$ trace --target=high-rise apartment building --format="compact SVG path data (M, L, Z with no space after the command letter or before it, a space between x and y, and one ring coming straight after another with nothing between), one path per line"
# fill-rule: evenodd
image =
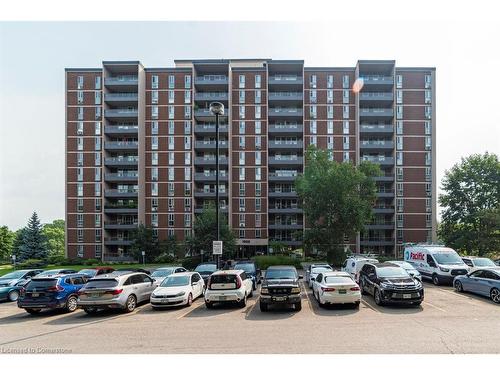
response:
M267 252L269 243L277 240L293 248L303 246L295 235L305 228L303 213L293 182L303 170L305 149L312 144L331 151L331 157L338 162L358 163L364 159L380 164L383 175L376 178L378 190L373 220L363 233L345 243L352 251L399 255L402 242L434 241L436 228L435 124L435 68L398 68L394 61L362 60L354 67L305 67L301 60L231 59L227 60L177 60L172 68L146 68L138 61L103 61L102 67L93 69L67 68L66 74L66 225L68 257L99 258L106 260L127 260L132 231L140 222L152 228L160 240L173 236L180 242L190 235L196 215L215 199L215 131L214 118L208 108L211 101L222 101L226 109L220 129L220 190L221 207L238 239L239 246L249 255L257 251ZM362 82L361 92L353 92L353 85Z

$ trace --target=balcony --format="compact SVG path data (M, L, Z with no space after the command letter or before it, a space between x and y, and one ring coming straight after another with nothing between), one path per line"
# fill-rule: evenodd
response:
M360 133L367 133L373 135L382 135L393 134L394 130L394 129L393 125L389 125L367 124L361 124L360 127Z
M381 222L376 222L365 225L365 230L373 230L384 229L382 230L394 229L395 225L395 222L393 221L379 221Z
M137 205L105 205L104 209L104 213L109 214L136 214L138 213L138 209Z
M284 135L289 135L302 134L303 132L303 125L301 124L271 124L270 123L268 132L271 134Z
M216 141L195 141L195 148L201 150L215 150L216 146ZM227 141L219 141L219 149L227 149L228 145Z
M198 182L198 181L203 182L207 181L211 181L215 182L216 180L216 172L205 174L207 173L195 173L194 179ZM219 179L220 182L224 182L229 180L227 174L220 174Z
M138 125L106 125L104 129L104 133L106 134L113 135L123 135L138 134Z
M270 206L268 209L268 213L273 214L302 214L303 212L302 208L298 207L282 207Z
M302 156L288 157L280 156L282 157L274 156L270 156L269 159L268 164L273 165L302 165L303 163L303 158Z
M274 75L269 77L268 84L274 88L272 89L290 89L292 88L297 89L301 89L303 84L303 80L302 76L292 75Z
M195 190L194 195L197 198L214 198L215 200L216 192L215 194L215 189L208 191L201 189L203 190ZM223 192L219 192L219 198L223 198L228 196L227 190Z
M121 151L133 150L137 150L138 148L138 141L106 141L104 145L105 150L112 150L116 151L123 150Z
M274 223L270 222L268 226L268 229L281 230L285 229L292 230L302 230L303 228L303 224L298 223L294 224L280 223Z
M139 157L137 156L120 156L116 157L109 157L104 159L104 165L110 167L135 167L138 165L138 161Z
M394 83L394 79L392 76L376 75L364 75L359 77L363 80L363 88L367 91L387 90L391 89Z
M133 118L137 118L138 114L138 109L136 108L121 108L119 109L108 109L104 111L104 114L107 119L116 119Z
M392 150L394 147L394 142L391 140L380 140L376 141L364 140L360 140L360 149L375 150Z
M394 157L389 157L381 156L383 157L366 156L362 156L361 159L363 161L368 161L379 164L380 165L394 165Z
M114 220L116 221L108 221L104 222L104 229L111 230L115 229L118 230L132 230L137 228L138 224L137 222L134 223L118 221Z
M297 193L294 191L269 191L268 193L268 197L271 198L294 198L298 197Z
M379 198L390 198L394 197L394 190L392 189L381 189L376 192L376 197Z
M276 92L269 92L268 100L274 104L278 104L295 103L302 102L303 100L303 96L302 92L293 92L283 91L280 91Z
M211 134L215 135L216 131L215 128L215 124L211 124L209 125L203 124L205 125L196 125L193 131L197 134ZM228 131L228 125L219 125L219 133L227 133Z
M270 172L268 175L268 180L270 181L274 181L278 182L283 181L294 181L298 177L299 173L295 171L294 171L287 172Z
M376 238L378 237L372 238L367 238L361 237L360 240L360 245L363 246L393 246L394 244L394 238Z
M129 190L109 189L106 189L108 190L105 190L104 195L106 198L121 198L119 199L128 198L137 198L138 196L138 190L131 189Z
M105 238L104 240L104 244L108 246L113 246L111 245L120 246L128 246L132 245L133 241L134 240L116 237L111 237L109 238Z
M360 108L359 114L360 118L363 118L363 121L370 120L390 120L394 117L394 112L392 108Z
M394 206L375 206L372 210L373 213L376 214L393 214L394 212Z
M120 76L108 77L104 79L104 85L109 88L116 89L121 89L125 90L130 89L135 89L137 92L138 80L138 75L118 75Z
M302 108L286 107L278 108L280 107L276 107L272 108L269 108L268 115L269 118L274 118L272 119L280 118L301 117L303 116L303 112Z
M195 213L203 213L204 211L205 210L209 208L208 206L198 205L200 206L196 206L194 210ZM228 211L228 207L226 206L220 208L220 212L225 213L229 212Z
M194 117L199 121L215 121L215 115L207 108L203 108L199 109L195 109L194 112ZM226 108L225 107L224 114L225 115L219 116L219 119L222 123L222 121L227 122L228 114L228 109Z
M381 104L388 105L392 103L394 98L392 92L361 92L359 96L360 103L369 104Z
M197 92L194 97L195 101L204 101L213 102L211 101L227 102L228 100L228 93L226 92Z
M215 166L216 161L215 157L209 157L211 158L203 157L195 157L194 164L197 166ZM226 165L228 164L227 157L219 156L219 165Z
M300 139L300 141L290 141L274 140L270 140L269 143L268 148L271 149L282 149L291 150L289 149L298 150L303 149L303 143Z
M105 181L108 182L134 182L138 180L138 173L139 172L135 171L128 173L106 173L105 176Z
M373 180L377 182L393 182L394 180L394 174L386 173L388 174L380 175L382 176L373 177Z
M129 92L125 93L106 93L104 96L104 101L109 104L125 104L136 105L138 100L138 94L133 92Z
M276 238L269 238L270 246L271 248L272 246L272 242L278 242L287 246L294 247L300 246L303 244L302 241L293 240L287 239L281 239L278 237L274 237Z
M203 75L201 76L197 76L194 81L195 85L201 88L208 89L216 89L214 90L225 88L227 89L228 83L228 77L224 75Z

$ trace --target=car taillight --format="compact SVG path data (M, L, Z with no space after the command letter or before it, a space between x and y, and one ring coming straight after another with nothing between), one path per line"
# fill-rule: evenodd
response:
M242 283L240 278L238 275L236 278L236 289L242 288L241 287Z
M122 293L123 291L123 289L119 289L111 291L112 296L113 295L117 295Z
M358 291L361 289L357 286L355 287L351 287L350 290L353 291Z
M55 286L50 287L46 290L50 292L55 292L64 291L64 288L59 285L57 285Z
M325 292L332 292L336 290L335 288L323 287L321 287L322 291Z
M210 276L208 279L207 288L210 289L211 289L211 285L212 281Z

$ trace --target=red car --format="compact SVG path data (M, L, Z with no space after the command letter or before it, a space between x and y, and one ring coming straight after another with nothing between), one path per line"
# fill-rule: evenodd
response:
M115 271L115 269L111 267L101 266L103 267L98 267L83 269L81 269L78 273L87 275L90 279L91 278L102 275L111 273Z

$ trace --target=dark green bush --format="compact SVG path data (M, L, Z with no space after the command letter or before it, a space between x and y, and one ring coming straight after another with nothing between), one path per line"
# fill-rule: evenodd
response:
M289 265L294 266L298 269L302 269L301 263L302 259L296 258L280 255L276 255L274 256L256 256L252 258L256 263L259 268L263 270L267 269L269 266L280 265Z
M25 269L36 268L45 267L47 263L46 262L46 261L38 259L28 259L23 262L17 264L17 268L27 268Z
M165 253L166 254L162 254L156 257L153 262L155 263L159 263L170 264L175 262L176 260L177 259L173 256Z
M57 256L49 256L47 260L48 265L49 264L58 265L64 265L68 261L66 257L59 255L55 255Z
M83 264L87 266L92 266L100 264L100 260L96 259L88 259L84 260Z
M182 266L187 269L192 270L194 270L199 263L201 263L201 257L199 256L194 256L192 257L187 257L182 260Z

